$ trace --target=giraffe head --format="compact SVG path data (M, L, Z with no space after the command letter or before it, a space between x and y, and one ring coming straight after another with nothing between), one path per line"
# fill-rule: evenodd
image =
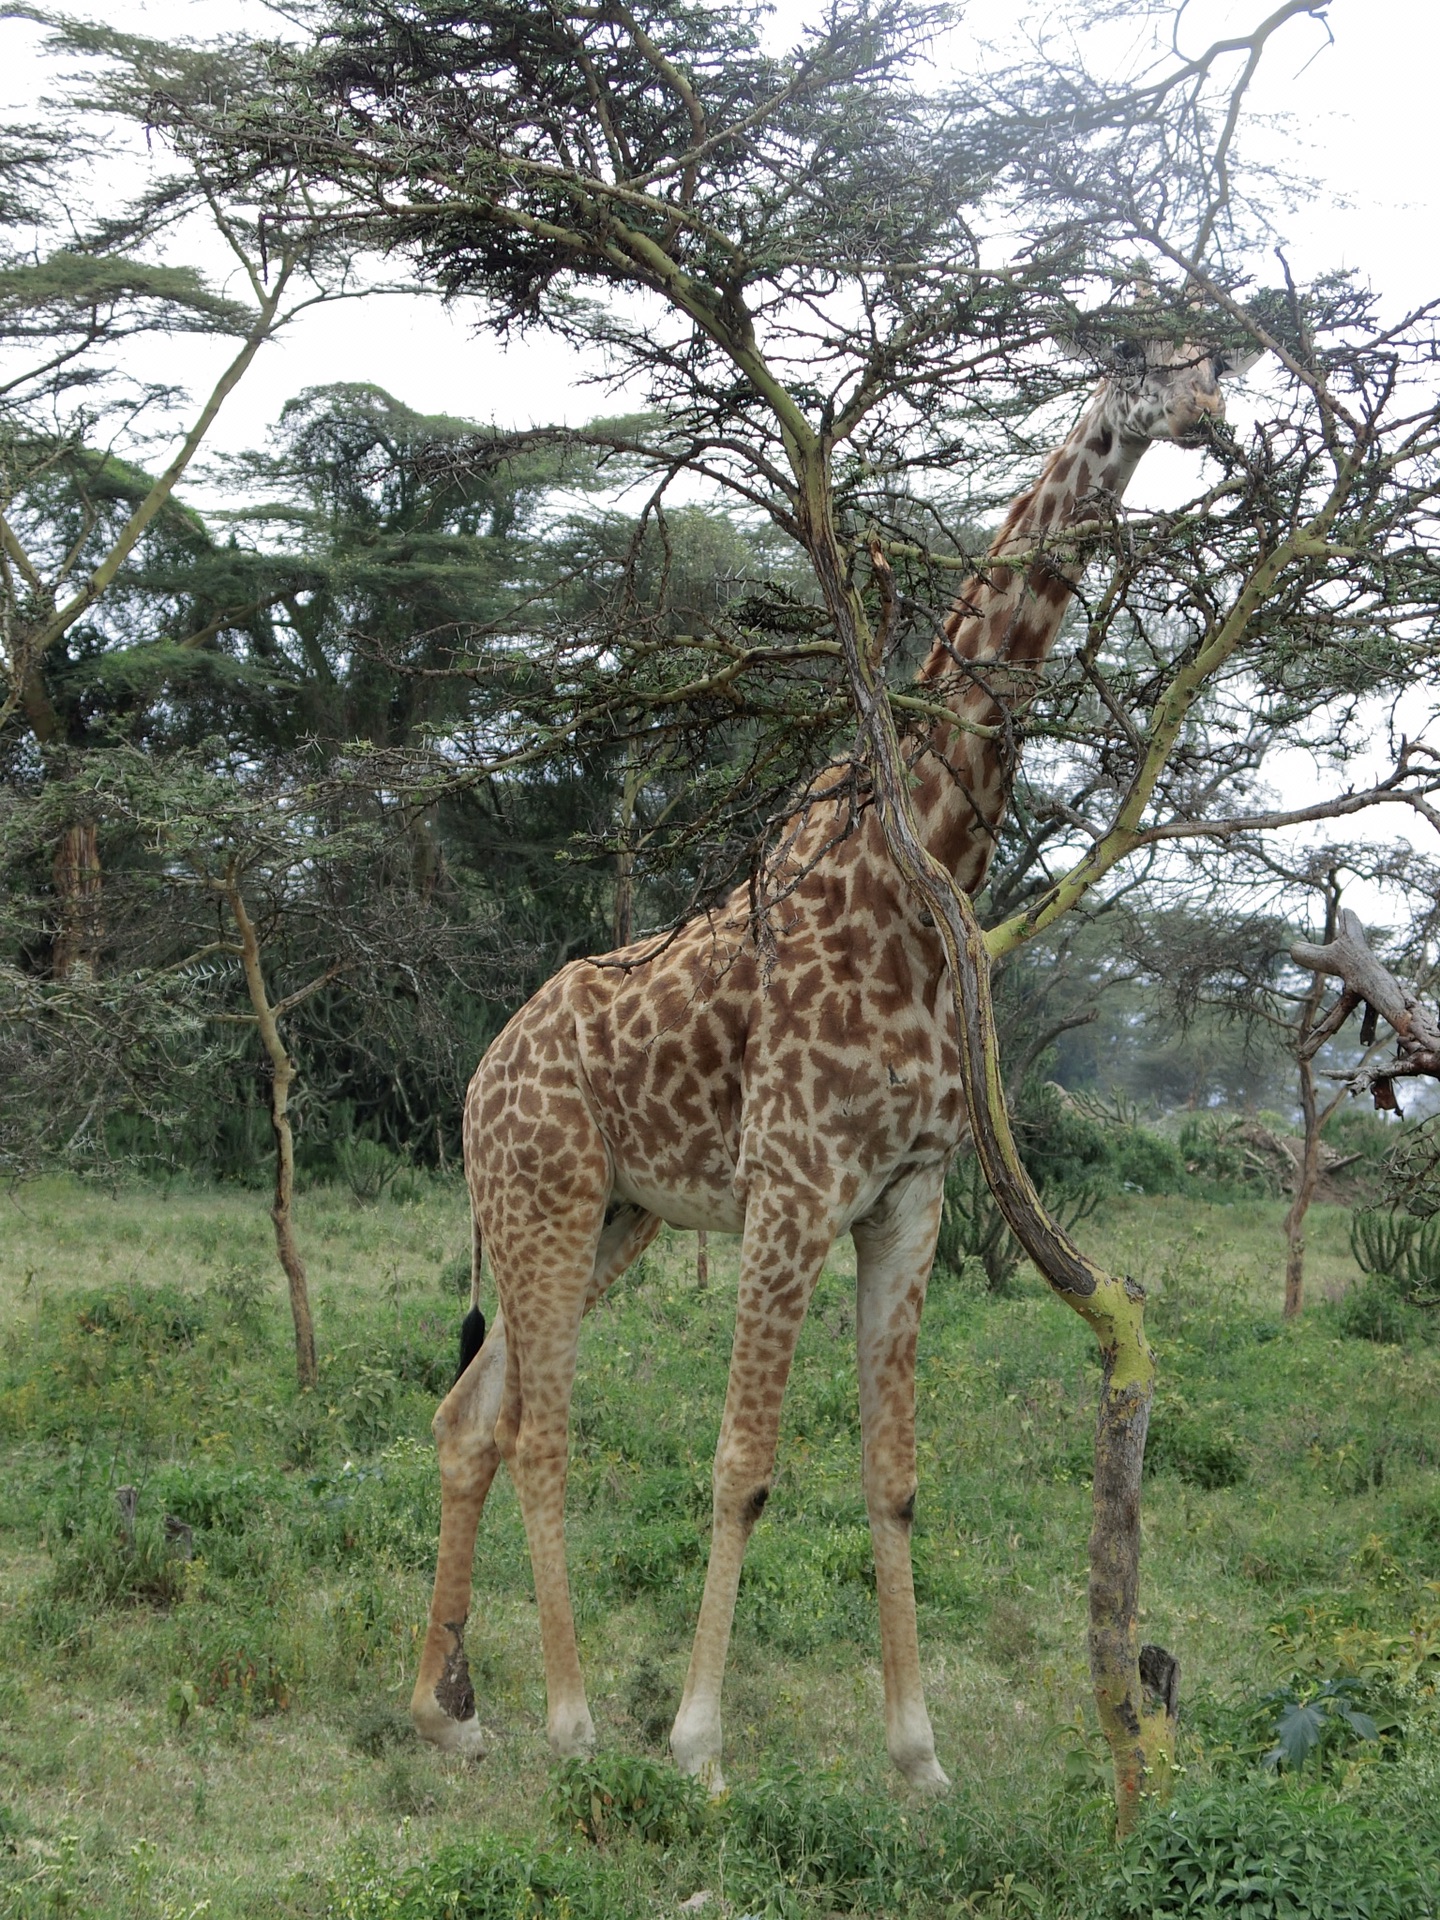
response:
M1126 339L1116 342L1110 350L1111 367L1102 392L1106 420L1123 443L1138 444L1166 439L1188 447L1204 443L1208 423L1223 421L1225 407L1221 379L1242 375L1259 355L1172 341Z

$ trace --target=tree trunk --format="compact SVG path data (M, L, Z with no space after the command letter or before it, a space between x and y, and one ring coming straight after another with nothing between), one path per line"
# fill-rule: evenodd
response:
M64 829L54 856L52 874L57 906L57 924L52 950L52 975L57 982L95 979L99 971L101 876L96 825L92 822L72 823Z
M709 1279L708 1235L706 1229L698 1229L697 1234L696 1283L698 1290L708 1289Z
M269 1000L261 965L258 937L234 878L226 880L226 896L240 934L242 964L257 1025L271 1065L271 1117L276 1153L274 1200L271 1212L278 1256L287 1280L294 1327L298 1379L302 1390L314 1387L318 1377L315 1337L309 1300L306 1271L295 1243L292 1220L294 1172L293 1136L288 1117L289 1092L296 1073L281 1037L276 1010Z
M1317 972L1300 1008L1296 1028L1296 1049L1304 1130L1301 1162L1296 1170L1291 1205L1285 1218L1286 1264L1283 1317L1287 1320L1299 1317L1303 1304L1305 1242L1304 1223L1318 1180L1321 1130L1337 1104L1332 1101L1323 1114L1319 1112L1311 1050L1307 1046L1323 1000L1324 977ZM1326 911L1323 944L1334 940L1339 912L1340 890L1334 870L1330 872L1325 887Z
M1308 1058L1298 1063L1304 1130L1302 1158L1296 1172L1291 1205L1284 1220L1287 1250L1283 1315L1286 1320L1298 1317L1303 1305L1304 1265L1306 1247L1304 1221L1318 1181L1321 1121L1318 1113L1313 1068Z
M616 949L629 945L633 936L636 807L641 784L641 770L633 758L628 755L624 771L618 824L621 843L616 855L616 875L613 917L613 938Z
M616 855L617 874L615 888L613 923L613 938L616 949L629 945L632 938L634 891L634 853L627 847Z

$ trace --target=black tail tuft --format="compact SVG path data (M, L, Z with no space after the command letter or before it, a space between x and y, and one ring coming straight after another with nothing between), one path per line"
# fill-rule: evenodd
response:
M479 1352L485 1339L486 1323L483 1314L478 1307L472 1307L463 1319L460 1334L460 1349L459 1368L456 1376L458 1380Z

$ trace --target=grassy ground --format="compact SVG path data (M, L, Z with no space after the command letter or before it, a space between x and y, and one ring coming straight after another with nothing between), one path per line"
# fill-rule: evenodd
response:
M107 1195L56 1180L0 1200L0 1435L10 1496L0 1517L0 1894L21 1914L207 1915L666 1913L703 1887L736 1912L1070 1914L1231 1911L1226 1904L1158 1906L1151 1885L1175 1822L1114 1866L1084 1664L1088 1463L1098 1366L1085 1328L1027 1282L1003 1300L937 1281L922 1336L918 1580L930 1706L955 1795L938 1811L907 1803L884 1761L872 1578L860 1491L850 1247L836 1248L808 1320L791 1389L775 1492L747 1560L725 1700L730 1807L706 1816L657 1773L702 1584L709 1472L728 1355L737 1243L712 1241L712 1287L695 1290L692 1237L667 1235L585 1329L570 1502L572 1582L603 1761L587 1775L553 1775L545 1748L538 1639L517 1503L502 1477L484 1518L469 1646L492 1756L471 1768L418 1748L404 1721L439 1512L427 1420L448 1379L460 1305L452 1269L467 1240L463 1194L438 1184L362 1209L339 1191L308 1194L298 1206L324 1361L318 1393L293 1392L284 1305L262 1200L247 1192L138 1188ZM1082 1230L1096 1252L1150 1287L1161 1370L1147 1491L1144 1634L1180 1655L1186 1722L1179 1812L1186 1848L1253 1830L1267 1859L1285 1854L1266 1820L1358 1857L1349 1813L1419 1854L1371 1863L1406 1914L1431 1911L1418 1881L1440 1773L1434 1690L1440 1671L1440 1348L1348 1337L1341 1297L1355 1276L1341 1209L1313 1215L1307 1314L1282 1327L1280 1205L1135 1198L1116 1200ZM1260 1764L1278 1719L1329 1680L1310 1710L1322 1747L1288 1783ZM1327 1914L1391 1911L1347 1895L1329 1868ZM139 1489L133 1540L122 1533L113 1489ZM192 1527L188 1561L163 1534L166 1514ZM1362 1739L1342 1710L1370 1714L1381 1739Z

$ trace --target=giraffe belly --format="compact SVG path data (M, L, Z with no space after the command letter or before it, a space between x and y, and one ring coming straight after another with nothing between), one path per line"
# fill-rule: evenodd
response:
M626 1174L617 1166L613 1189L614 1197L634 1203L657 1215L671 1227L719 1232L741 1232L744 1224L744 1207L731 1189L695 1182L681 1186L671 1183L661 1183L637 1174Z

